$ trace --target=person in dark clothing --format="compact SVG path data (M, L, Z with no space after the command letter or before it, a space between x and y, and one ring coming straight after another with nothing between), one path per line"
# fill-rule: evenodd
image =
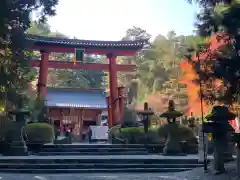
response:
M92 136L92 131L90 127L89 126L88 133L88 139L90 144L92 140L91 138Z
M84 132L82 135L82 140L85 141L86 135Z

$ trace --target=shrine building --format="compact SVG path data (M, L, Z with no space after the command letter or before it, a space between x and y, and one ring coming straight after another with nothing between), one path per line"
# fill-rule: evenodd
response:
M73 136L79 138L77 139L81 139L82 134L86 134L87 130L90 125L101 125L101 114L107 110L107 104L105 95L104 90L100 89L88 89L88 90L73 88L47 88L46 101L46 105L48 110L48 114L51 120L51 124L59 124L59 128L65 127L72 128Z

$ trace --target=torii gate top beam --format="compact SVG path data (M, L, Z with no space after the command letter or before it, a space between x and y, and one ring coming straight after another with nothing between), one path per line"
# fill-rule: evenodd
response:
M70 39L64 38L52 37L48 37L33 35L26 35L26 39L32 44L32 49L37 50L46 50L49 52L51 52L74 53L74 48L79 48L84 49L86 54L98 54L100 55L113 54L116 56L131 56L136 54L136 52L143 48L146 43L146 40L126 41L106 41L86 40Z

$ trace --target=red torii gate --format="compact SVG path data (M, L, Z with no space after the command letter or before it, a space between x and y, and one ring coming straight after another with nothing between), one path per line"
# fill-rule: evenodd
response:
M111 108L111 115L109 115L109 126L116 125L117 123L117 106L116 106L118 98L117 71L135 71L136 65L117 65L116 60L117 56L132 56L136 54L136 52L143 48L146 41L145 40L129 41L99 41L71 39L52 37L48 37L32 35L27 35L26 38L32 45L32 49L40 51L41 55L41 60L32 60L30 64L34 67L39 67L38 89L38 93L44 97L46 94L46 87L48 71L48 68L71 69L85 69L100 70L109 71L110 95L108 104ZM78 63L74 64L70 62L58 61L53 61L49 60L49 56L51 52L62 53L74 53L76 48L83 49L85 54L91 54L106 55L109 61L109 64L96 64Z

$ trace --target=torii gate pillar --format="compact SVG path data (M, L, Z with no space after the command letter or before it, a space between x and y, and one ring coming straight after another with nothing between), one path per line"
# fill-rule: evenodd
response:
M47 81L48 69L49 53L49 52L44 51L40 51L41 53L41 59L39 71L39 75L37 87L38 94L44 97L45 97L47 92L46 93L47 89L46 91Z
M118 100L117 77L117 65L116 60L117 56L115 56L112 54L108 54L107 56L109 60L109 77L110 93L110 97L111 113L111 117L108 118L113 118L109 121L112 122L112 125L116 125L117 121L117 110Z

